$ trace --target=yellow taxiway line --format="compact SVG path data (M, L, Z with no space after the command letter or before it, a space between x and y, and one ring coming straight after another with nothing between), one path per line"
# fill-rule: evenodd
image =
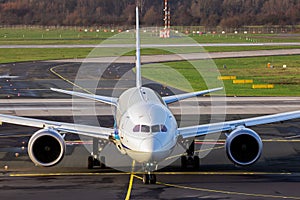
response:
M53 74L57 76L63 80L76 87L77 87L82 90L88 93L89 94L93 94L93 93L86 89L74 83L68 79L64 77L58 73L54 70L55 68L63 66L64 65L57 65L59 66L52 67L50 70Z
M200 188L187 186L176 184L165 183L161 182L157 182L158 185L161 185L181 189L191 190L205 192L222 194L231 195L245 196L261 198L285 199L300 200L300 197L290 196L285 196L265 194L251 193L231 191L213 189L205 188ZM102 173L46 173L42 174L42 173L31 174L21 173L12 173L8 176L15 177L23 177L56 176L69 176L90 175L105 176L122 175L126 175L130 174L129 184L125 200L130 200L131 193L134 179L135 178L142 180L142 177L138 176L138 174L142 174L144 173L114 172L107 172ZM291 175L295 173L267 172L219 172L155 172L155 174L168 175Z
M175 184L171 184L159 182L157 182L157 184L180 189L185 189L198 191L205 192L222 194L231 195L245 196L261 198L265 198L282 199L289 199L300 200L300 197L288 196L273 195L265 194L252 193L238 192L232 191L220 190L204 188L199 188L187 186L184 186Z
M125 200L130 200L131 193L133 184L134 176L135 161L134 159L132 162L132 169L130 174L130 178L127 192Z
M201 188L186 186L176 184L172 184L160 182L158 182L155 184L166 186L175 188L180 189L184 189L198 191L205 192L222 194L231 195L245 196L261 198L265 198L282 199L289 199L300 200L300 197L290 196L271 195L267 194L249 193L242 192L228 191L224 190L220 190L205 188ZM142 178L136 175L134 177L138 179L142 180Z

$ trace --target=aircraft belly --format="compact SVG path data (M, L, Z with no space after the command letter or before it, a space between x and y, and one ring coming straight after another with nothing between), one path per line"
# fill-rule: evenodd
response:
M162 161L168 157L172 153L173 149L174 148L166 150L154 152L148 152L136 151L128 149L126 149L127 154L134 160L135 160L138 162L143 163L154 162L158 162Z

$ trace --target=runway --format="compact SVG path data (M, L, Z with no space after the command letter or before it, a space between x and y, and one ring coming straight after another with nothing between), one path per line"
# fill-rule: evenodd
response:
M209 151L209 154L201 159L201 167L199 171L188 170L184 172L180 167L180 160L176 161L169 166L157 171L158 185L143 185L138 172L130 181L131 174L109 168L103 170L99 169L87 170L87 157L89 153L85 147L90 147L90 138L86 139L83 144L76 135L66 135L67 151L65 158L59 165L52 168L36 168L29 159L26 152L27 143L30 136L37 129L4 124L0 129L0 198L19 199L76 199L88 198L111 199L300 199L300 193L297 189L300 185L300 175L299 171L300 163L300 119L283 123L279 123L254 127L252 128L262 137L264 144L263 154L257 164L244 168L236 167L227 159L224 147L225 135L221 136L218 141L199 138L196 144L196 152L201 155ZM69 96L50 92L49 88L54 87L66 89L72 89L74 86L49 71L58 64L51 62L27 62L29 63L2 64L1 70L21 78L15 79L0 79L1 88L0 113L13 114L36 117L51 120L72 122L74 114L89 122L90 114L86 111L92 107L87 100L77 100L74 108ZM274 98L254 97L236 98L228 98L226 119L230 120L299 109L299 97ZM193 100L185 101L185 109L191 113L186 120L191 124L207 123L211 104L208 96ZM99 117L102 126L113 126L113 120L109 107L96 104L99 113L103 115ZM99 87L97 91L104 95L110 95L113 89L108 86L114 85L117 81L114 73L109 77L105 77L101 83L105 89ZM188 105L196 103L202 108L200 121L194 121L192 114L197 114ZM57 72L63 71L66 79L73 81L75 72L70 68L66 69L60 68ZM213 149L201 149L204 142L216 144ZM178 105L174 104L171 107L180 121ZM80 63L63 63L67 66L78 66ZM131 69L132 65L128 64L123 69ZM124 89L132 83L130 79L128 85L124 85ZM70 111L71 107L77 111L75 113Z
M250 114L254 115L271 114L300 110L300 97L221 97L215 97L212 99L209 97L199 97L192 100L185 100L180 103L169 104L169 107L174 115L186 114L196 114L200 115L203 114L207 115L211 113L212 109L216 109L215 114L226 114L230 115L237 114L243 114L241 115ZM60 116L87 116L96 114L97 115L112 115L114 111L111 106L101 103L96 103L92 101L83 99L4 99L0 99L0 114L9 114L21 116L53 116L51 115ZM196 104L199 109L194 109ZM211 101L214 101L213 105Z
M300 49L280 49L278 50L265 50L247 51L225 52L206 52L202 50L198 50L202 53L187 53L163 55L147 55L141 56L142 63L170 62L174 61L195 60L211 59L224 58L237 58L250 57L269 56L292 55L300 55ZM96 63L108 63L112 62L117 63L135 63L135 56L124 56L120 57L106 56L99 56L94 59L95 55L91 58L77 59L73 59L53 60L52 62L73 62Z

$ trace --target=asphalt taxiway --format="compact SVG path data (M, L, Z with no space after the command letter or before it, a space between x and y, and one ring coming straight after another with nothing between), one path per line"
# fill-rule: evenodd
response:
M180 167L180 161L178 160L157 172L158 185L143 185L139 173L133 175L129 172L124 172L110 168L87 170L87 159L90 142L88 138L82 142L76 135L67 135L67 154L60 164L52 168L41 168L35 167L28 157L26 151L26 145L31 134L38 130L34 128L3 124L0 128L1 132L0 137L0 199L77 199L88 198L111 199L300 199L300 193L298 189L300 185L300 119L286 122L252 127L262 137L264 144L263 154L256 164L246 168L235 167L227 158L224 148L225 136L223 135L217 140L208 140L204 138L198 138L196 145L196 154L210 153L201 159L201 167L199 171L188 170L184 172ZM3 99L0 102L0 113L23 115L58 121L73 122L74 113L66 111L71 107L77 110L85 109L90 106L86 100L79 100L74 108L68 96L51 92L48 88L53 87L71 89L75 86L71 84L76 74L73 70L81 64L77 63L59 63L69 67L56 69L57 74L63 72L63 79L50 71L58 63L46 62L29 62L27 63L5 64L1 65L1 72L20 77L16 79L0 79L0 94ZM286 98L230 98L227 105L231 111L226 115L227 120L239 119L259 115L299 109L299 98L290 97ZM97 91L104 95L112 94L112 87L117 81L116 73L112 73L103 79ZM207 112L203 110L200 121L193 121L194 117L186 118L190 124L207 123L209 117L208 112L210 104L208 98L199 98L198 105L207 108ZM99 117L103 126L112 126L113 119L109 112L109 107L98 110L104 115ZM114 70L120 73L132 68L132 64L125 64L123 69ZM201 149L204 143L212 143L216 145L212 148ZM80 112L77 115L82 116L88 122L90 117L88 113ZM123 85L125 89L134 80L128 80L128 85ZM173 108L176 113L176 103ZM191 103L187 101L187 106Z
M255 57L266 56L299 55L300 53L300 49L281 49L277 50L266 50L246 51L224 52L206 52L199 49L200 53L182 53L166 55L147 55L141 56L142 63L163 62L171 62L175 61L194 60L212 59L221 58L232 58ZM108 56L90 57L90 58L78 59L73 59L55 60L52 62L73 62L98 63L108 63L113 61L115 63L135 63L135 56L126 56L118 57Z
M237 114L250 114L254 115L271 114L300 110L300 97L228 97L225 99L222 97L213 97L216 105L212 105L210 97L199 97L192 100L183 100L184 103L180 104L170 104L169 107L174 115L186 114L203 114L207 115L211 113L212 109L216 109L215 114L226 114L230 115ZM98 102L96 103L90 100L78 99L73 100L71 99L0 99L0 113L21 116L88 116L93 114L100 115L113 115L114 110L111 106ZM195 104L199 108L195 109Z
M30 134L37 130L30 128L25 128L9 125L1 126L0 145L1 168L0 185L1 190L0 198L25 199L76 199L89 198L112 199L126 199L129 193L128 186L132 186L129 199L270 199L300 199L299 187L300 181L299 165L300 161L300 120L294 120L283 124L279 123L254 127L254 130L260 134L264 143L263 155L257 163L249 167L243 168L234 166L226 157L226 153L224 149L224 136L219 139L213 149L200 149L205 139L200 137L196 143L196 152L200 154L204 151L211 151L208 155L201 159L201 166L199 171L189 170L184 172L180 167L179 159L169 166L162 169L157 172L158 185L142 185L140 172L135 174L131 183L130 181L130 172L122 172L111 168L87 170L87 157L89 153L83 145L77 142L78 138L67 136L68 146L67 154L59 165L52 168L39 168L34 166L23 149L27 142ZM228 119L235 119L249 116L239 115L232 115ZM67 117L57 117L56 120L71 120ZM110 121L109 116L103 119L106 124Z

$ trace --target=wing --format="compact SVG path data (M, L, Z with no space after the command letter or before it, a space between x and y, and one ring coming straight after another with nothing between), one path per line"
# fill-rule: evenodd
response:
M264 116L245 119L231 121L225 122L208 124L195 126L179 128L178 130L180 136L185 139L186 138L190 138L208 134L213 133L225 131L229 131L233 130L239 126L244 126L246 127L258 125L271 123L284 121L293 119L300 118L300 111L295 111L293 112L289 112L271 115Z
M91 94L77 92L64 90L61 89L51 88L51 90L57 92L71 95L93 100L108 104L112 105L117 106L118 98L103 96Z
M108 140L110 136L114 134L114 129L108 128L77 124L69 123L65 123L52 121L44 120L29 118L15 116L5 115L0 115L0 122L3 123L17 124L18 125L34 127L41 128L52 128L58 131L63 132L74 133L80 135L92 137L101 139L105 139Z
M181 95L175 95L162 97L162 98L166 104L167 104L179 101L185 99L198 96L206 94L217 91L224 89L221 87L222 88L217 88L206 90L196 92L180 94Z

